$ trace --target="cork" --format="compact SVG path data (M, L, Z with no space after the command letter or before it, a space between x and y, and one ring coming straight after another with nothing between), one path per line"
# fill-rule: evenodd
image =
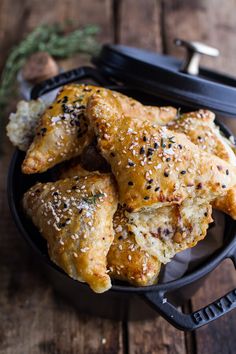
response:
M37 52L33 54L27 59L27 60L22 70L22 75L25 80L33 84L35 84L52 77L58 74L59 72L59 68L55 60L46 52Z

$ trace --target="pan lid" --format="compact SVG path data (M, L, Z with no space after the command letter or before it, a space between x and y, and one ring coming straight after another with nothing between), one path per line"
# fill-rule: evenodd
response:
M226 116L236 116L236 79L232 77L204 68L199 67L200 56L204 55L217 56L219 53L217 49L210 47L198 42L189 42L178 39L174 41L176 45L185 47L187 54L184 62L174 57L132 47L120 45L104 45L101 51L97 57L93 58L93 63L106 75L118 81L135 87L144 92L169 100L175 104L182 106L187 105L194 107L208 108Z

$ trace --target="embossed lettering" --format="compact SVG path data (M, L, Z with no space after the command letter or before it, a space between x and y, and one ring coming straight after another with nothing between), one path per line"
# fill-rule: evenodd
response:
M225 299L225 300L227 307L231 307L234 301L235 303L235 300L232 301L229 296L228 294L227 294L224 299Z
M212 308L211 307L211 306L207 307L203 310L205 310L204 312L207 318L207 319L212 318L214 318L216 315Z
M219 301L215 302L214 302L213 306L214 305L216 309L217 309L221 312L225 312L224 311L223 305L220 299Z
M192 314L192 317L194 321L196 324L200 323L203 319L200 312L196 312Z

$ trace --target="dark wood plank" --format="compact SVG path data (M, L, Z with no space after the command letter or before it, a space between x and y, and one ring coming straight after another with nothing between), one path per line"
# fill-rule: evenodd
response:
M120 15L119 30L118 39L120 43L147 49L157 50L160 51L162 47L161 28L160 23L161 13L160 2L153 0L125 0L120 2Z
M149 0L148 1L140 0L125 0L120 3L120 18L118 38L120 43L122 44L144 48L161 52L163 45L161 15L161 2ZM184 334L178 331L161 317L157 317L156 319L143 322L130 322L128 325L128 329L129 353L135 354L148 353L179 353L183 354L186 353L185 346L185 341Z
M196 333L196 347L198 353L205 353L218 354L222 353L227 354L235 353L235 341L234 330L236 321L235 316L235 311L231 312L205 327L199 329ZM236 276L234 267L231 261L227 260L222 263L218 268L209 275L202 287L192 299L192 306L194 310L198 309L205 306L220 297L234 288L236 283Z
M26 34L40 24L47 23L63 22L68 19L73 21L75 27L91 24L96 24L100 26L101 30L98 38L101 43L109 41L113 41L114 34L113 23L112 0L100 0L92 2L85 0L72 0L66 1L60 0L56 2L52 0L43 1L31 0L16 1L0 0L0 49L1 53L0 64L0 71L12 46L17 44ZM77 56L71 60L67 60L66 68L80 65L81 57ZM88 64L88 60L86 57L83 62Z
M101 353L123 353L122 329L121 323L97 318L92 318L76 313L74 309L55 295L50 284L42 275L31 251L19 235L14 224L7 205L6 186L6 181L8 166L13 149L7 139L3 138L4 153L0 160L1 167L0 172L0 207L1 215L0 224L1 236L0 259L0 272L1 276L0 291L1 320L0 327L0 354L22 353L27 354L63 354L84 353L88 354ZM23 35L40 23L50 23L64 20L68 18L79 20L81 25L89 23L98 23L103 30L99 36L101 42L109 40L113 42L112 13L112 0L101 0L93 3L83 0L78 2L74 0L56 2L48 0L42 2L25 0L20 2L0 0L0 22L1 54L0 65L4 62L8 50L23 37ZM69 60L61 62L65 69L78 66L88 60L77 56ZM10 111L15 109L13 102Z
M160 316L154 320L150 320L146 321L129 323L128 327L129 339L129 353L136 354L154 354L158 353L163 354L183 354L187 353L185 346L185 342L184 333L177 330Z

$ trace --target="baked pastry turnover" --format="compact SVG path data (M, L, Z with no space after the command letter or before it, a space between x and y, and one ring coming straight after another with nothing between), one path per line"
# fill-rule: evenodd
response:
M94 135L93 130L89 124L86 116L85 111L89 97L94 93L107 92L112 92L103 88L90 85L79 85L73 84L64 86L60 91L54 103L46 109L40 120L36 131L36 135L28 150L22 166L23 173L29 174L43 172L61 162L72 158L81 154L84 148L92 142ZM144 116L151 121L157 121L161 124L165 124L176 116L176 109L171 107L160 107L144 106L140 102L114 91L114 94L121 107L122 111L132 117L136 117Z
M208 227L212 220L212 206L228 213L236 220L236 158L230 142L222 136L214 122L215 115L211 111L201 110L179 115L174 107L159 107L145 106L139 102L120 93L103 88L90 85L72 85L63 86L53 104L46 109L39 122L36 135L26 155L22 168L24 173L35 173L42 172L68 159L57 171L59 180L47 183L38 183L24 194L23 205L25 211L47 241L50 258L70 276L75 279L87 283L98 294L111 288L111 278L126 281L135 286L147 286L157 283L161 266L171 260L177 253L194 246L206 236Z
M215 155L226 161L236 167L236 157L234 151L234 145L222 135L219 129L214 122L215 118L215 114L207 110L200 110L198 111L181 114L179 118L169 123L167 128L169 129L184 133L188 138L202 150ZM213 201L213 207L222 211L230 215L234 219L236 219L236 186L228 190L225 195L217 198Z
M111 286L110 276L107 273L107 254L113 241L114 235L112 222L113 216L117 208L117 195L114 182L110 175L102 175L94 173L84 177L69 178L55 182L43 184L39 183L32 187L24 196L23 205L26 212L32 219L48 243L48 251L51 259L74 279L87 282L94 291L99 293L108 290Z
M107 262L108 274L113 278L126 281L136 286L143 286L152 285L157 282L157 278L161 267L161 262L154 256L152 256L137 244L134 233L131 232L128 227L128 219L125 214L125 209L119 206L113 218L114 239L107 256ZM82 168L80 164L73 165L60 173L60 178L90 175L92 173Z
M217 157L201 150L184 135L152 123L142 117L135 119L124 115L119 103L111 92L102 92L91 97L88 104L87 113L90 123L95 131L98 141L98 145L102 154L111 166L112 171L117 181L119 189L119 201L130 211L137 211L144 208L157 208L173 204L180 204L187 198L203 198L209 202L222 195L236 183L236 167Z

